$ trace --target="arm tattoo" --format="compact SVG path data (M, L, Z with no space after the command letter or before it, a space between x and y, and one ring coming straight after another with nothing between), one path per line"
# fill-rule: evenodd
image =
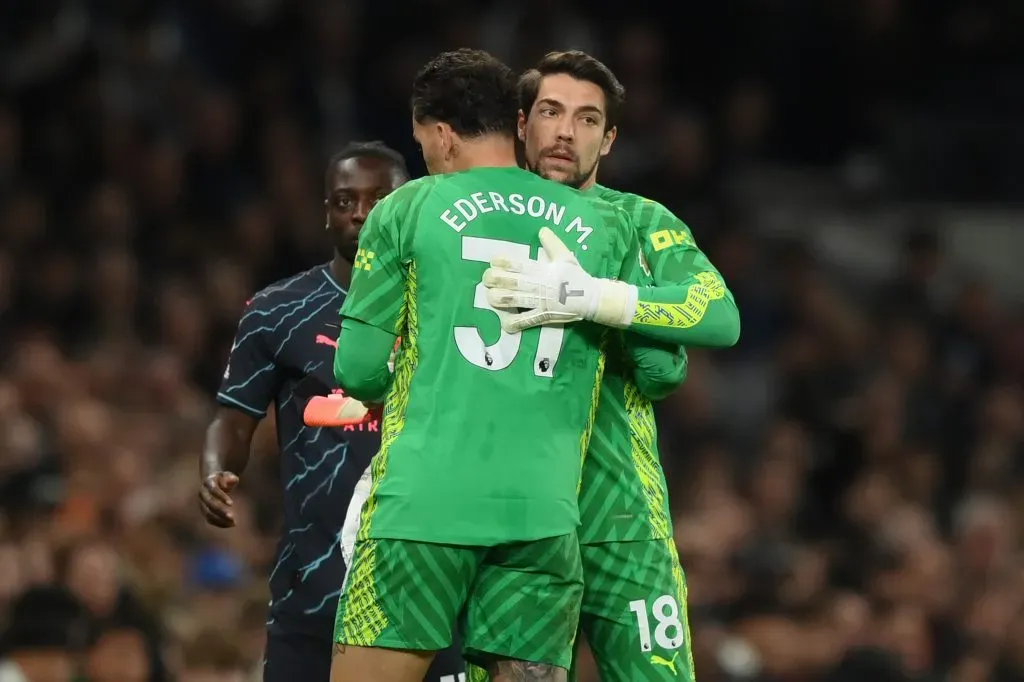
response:
M493 662L488 668L488 672L493 682L566 682L566 671L554 665L507 659Z

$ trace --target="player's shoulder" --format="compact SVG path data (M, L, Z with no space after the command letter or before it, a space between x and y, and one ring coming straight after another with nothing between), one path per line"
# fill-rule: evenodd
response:
M684 222L671 210L663 204L655 200L633 193L616 190L602 185L595 185L593 190L594 194L626 211L635 221L643 217L647 223L667 221L671 221L682 225L686 227Z
M402 211L407 212L411 210L435 188L441 176L431 176L430 175L408 181L377 202L372 212Z
M464 195L481 190L494 191L499 194L519 193L524 194L535 193L542 187L546 188L548 182L531 172L514 166L481 166L450 173L433 176L437 183L431 188L439 190L444 196Z
M590 194L627 210L632 208L643 202L657 203L639 195L627 192L616 190L596 183L591 190Z
M327 264L321 264L310 269L285 278L280 279L255 293L246 305L246 310L265 310L290 301L300 300L319 290L327 290L331 288L337 291L339 295L343 295L344 291L332 278Z
M389 200L394 197L405 198L416 195L430 189L446 176L428 175L422 177L410 180L399 187L389 194L385 199Z
M592 190L580 190L562 185L562 189L573 195L578 203L586 206L591 210L596 211L603 216L620 222L629 216L621 207Z

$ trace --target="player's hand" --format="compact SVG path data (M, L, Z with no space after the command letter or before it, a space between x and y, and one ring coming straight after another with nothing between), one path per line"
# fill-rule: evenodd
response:
M235 521L231 508L233 504L230 494L240 481L236 474L229 472L217 472L207 476L203 479L199 494L201 510L205 519L209 524L219 528L229 528L235 526Z
M484 272L483 280L489 305L504 311L501 317L503 330L510 333L541 325L561 325L586 319L610 326L625 327L631 321L636 303L636 288L613 280L595 278L584 271L573 254L553 231L546 227L540 230L539 237L547 262L498 256L491 260L491 267Z
M304 410L303 417L304 424L311 427L328 428L351 426L371 422L379 419L379 408L377 412L358 400L339 394L334 394L327 396L315 396L307 404Z
M508 333L545 324L567 324L585 319L585 291L593 278L582 269L574 255L549 228L542 228L539 235L548 263L529 259L516 259L500 256L490 259L491 267L485 271L483 277L487 298L491 306L505 310L520 309L520 312L501 314L502 326Z

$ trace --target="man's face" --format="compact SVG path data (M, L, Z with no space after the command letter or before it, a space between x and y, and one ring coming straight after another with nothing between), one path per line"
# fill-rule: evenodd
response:
M71 561L68 569L67 586L95 616L108 616L115 608L121 587L119 573L119 558L115 551L106 544L97 543L79 549Z
M421 150L422 155L429 174L434 175L451 172L452 168L451 164L453 139L450 127L429 118L420 123L414 117L412 123L414 137Z
M344 159L332 169L327 200L327 224L332 233L337 251L348 261L353 261L358 247L358 236L369 212L378 201L404 183L405 179L392 162L385 159L367 156Z
M90 680L94 682L144 682L150 678L149 660L144 639L139 632L129 629L111 631L99 639L88 655L87 665Z
M543 77L536 99L530 112L519 112L519 137L524 144L527 168L547 179L578 188L593 183L600 158L609 153L617 131L613 127L605 133L606 117L604 92L596 83L576 79L566 74L556 74Z

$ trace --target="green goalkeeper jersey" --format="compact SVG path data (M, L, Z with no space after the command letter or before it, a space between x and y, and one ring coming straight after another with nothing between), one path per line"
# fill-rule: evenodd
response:
M532 329L510 335L502 330L497 312L488 305L480 279L492 256L539 257L539 228L549 226L573 250L584 269L597 276L645 282L636 233L625 212L594 195L584 194L516 168L482 168L412 180L376 205L361 232L350 293L341 311L346 327L340 338L336 376L345 375L338 362L351 319L402 338L385 404L381 449L371 465L373 480L359 536L466 545L491 545L574 533L579 523L578 500L582 460L588 444L604 363L605 328L590 324ZM672 349L635 347L637 366L648 366L652 354L674 359Z
M657 431L652 403L637 389L624 354L610 352L600 392L599 407L583 472L583 480L579 502L581 517L580 539L584 544L666 538L672 534L667 488L658 452ZM588 192L616 205L627 213L638 232L644 261L657 287L682 284L697 273L719 273L696 245L688 227L663 205L634 194L620 192L598 185Z

